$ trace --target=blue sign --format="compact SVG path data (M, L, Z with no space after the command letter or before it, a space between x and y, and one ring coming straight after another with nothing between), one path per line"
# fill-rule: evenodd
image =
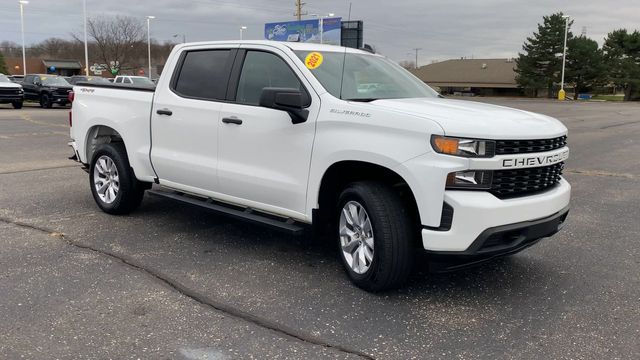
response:
M322 20L322 33L319 19L296 21L273 23L269 23L265 24L265 31L264 33L265 39L277 41L288 41L299 42L320 43L336 45L341 45L341 18L326 18Z

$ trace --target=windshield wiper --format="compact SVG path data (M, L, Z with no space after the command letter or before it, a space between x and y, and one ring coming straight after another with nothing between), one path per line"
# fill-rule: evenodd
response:
M354 98L352 99L343 99L346 101L365 102L370 102L381 99L379 98Z

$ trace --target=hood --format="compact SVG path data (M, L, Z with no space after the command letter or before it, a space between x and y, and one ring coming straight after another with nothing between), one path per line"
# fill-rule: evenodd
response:
M444 130L446 135L462 137L494 139L526 139L549 138L561 136L567 132L567 128L558 120L547 116L517 109L471 101L436 98L422 98L418 99L392 99L378 100L368 103L373 106L430 119L438 123Z
M22 87L21 85L16 83L10 82L0 82L0 88L11 89L21 89Z

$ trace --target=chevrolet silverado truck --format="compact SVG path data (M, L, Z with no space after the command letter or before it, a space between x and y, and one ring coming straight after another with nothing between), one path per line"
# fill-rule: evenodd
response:
M11 103L14 108L18 109L22 108L24 95L22 85L13 82L4 74L0 73L0 104Z
M25 76L24 80L22 84L24 91L25 100L38 101L42 108L52 108L53 104L64 106L69 103L68 97L72 87L63 77L55 75L45 74L30 74Z
M182 43L173 49L155 89L96 84L75 85L70 120L70 146L89 174L89 185L97 206L109 214L128 214L141 203L144 193L185 202L296 233L308 228L324 232L338 247L346 273L356 285L371 292L399 287L408 278L417 252L463 259L485 259L515 253L560 230L568 214L571 186L561 175L568 154L566 126L554 118L525 111L468 101L446 99L386 57L364 51L326 45L264 41Z

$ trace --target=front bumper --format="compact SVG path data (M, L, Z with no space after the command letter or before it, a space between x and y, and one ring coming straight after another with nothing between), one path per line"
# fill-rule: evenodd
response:
M541 238L553 235L566 217L570 200L571 185L562 178L557 185L539 194L508 199L500 199L487 192L479 191L445 191L444 201L453 208L453 218L450 229L446 231L432 228L423 228L422 233L423 248L429 252L450 255L479 255L503 252L513 252L513 250L521 249Z
M67 104L69 101L68 94L52 94L51 97L51 101L58 104Z
M8 103L19 102L23 102L24 98L24 94L0 94L0 103Z

